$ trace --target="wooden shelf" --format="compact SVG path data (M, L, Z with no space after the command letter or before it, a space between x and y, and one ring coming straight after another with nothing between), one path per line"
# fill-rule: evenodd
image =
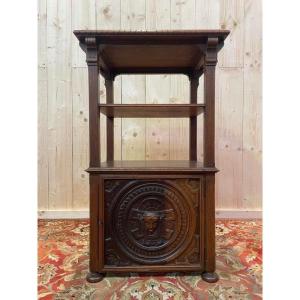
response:
M208 38L218 38L219 49L223 46L224 40L229 33L229 30L187 30L165 31L120 31L98 30L94 31L90 30L75 30L74 33L79 40L83 50L87 52L86 38L93 38L99 48L99 68L102 73L108 76L115 76L120 74L163 73L182 73L188 75L202 68L204 55L201 46L205 47Z
M109 117L137 118L172 118L191 117L196 116L203 112L205 105L203 104L99 104L100 112Z
M162 173L171 174L181 174L210 173L214 173L218 171L216 168L212 168L204 167L202 162L196 161L190 161L186 160L182 161L176 160L161 160L151 161L145 160L141 161L133 160L124 160L122 161L107 161L101 163L100 167L96 167L88 168L86 171L90 173L103 173L107 174L112 173L112 174L121 173L128 173L134 176L132 172L139 174L143 173L148 174Z

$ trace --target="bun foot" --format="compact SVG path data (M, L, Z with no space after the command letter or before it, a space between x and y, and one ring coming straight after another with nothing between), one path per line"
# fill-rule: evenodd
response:
M104 278L104 274L96 272L89 272L86 277L86 280L90 283L95 283L99 282Z
M212 272L205 272L201 274L203 280L209 283L214 283L218 281L219 279L218 275L216 274L218 273Z

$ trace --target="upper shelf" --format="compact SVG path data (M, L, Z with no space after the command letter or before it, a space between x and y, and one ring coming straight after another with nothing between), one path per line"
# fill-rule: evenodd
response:
M109 31L77 30L73 32L79 40L83 50L86 51L86 38L94 38L100 55L99 62L101 71L116 75L120 74L161 73L182 73L188 75L202 68L204 55L208 38L217 38L217 51L222 47L225 39L230 32L227 30L190 30L168 31L145 31L147 32L137 31L133 32L127 31Z
M196 116L203 112L204 104L99 104L100 112L104 114L109 117L137 118L170 118L191 117Z

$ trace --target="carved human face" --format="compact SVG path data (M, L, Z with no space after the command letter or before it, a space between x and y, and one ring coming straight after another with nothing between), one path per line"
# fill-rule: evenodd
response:
M143 217L145 225L147 231L151 234L156 230L158 224L159 216L154 214L155 213L146 213Z

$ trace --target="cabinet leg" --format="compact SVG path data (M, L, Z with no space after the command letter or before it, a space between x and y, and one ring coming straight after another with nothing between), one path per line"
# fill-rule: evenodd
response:
M219 278L216 272L205 272L201 274L203 280L209 283L214 283L218 281L219 279Z
M95 283L99 282L104 278L104 274L103 273L93 272L89 272L86 277L86 280L90 283Z

